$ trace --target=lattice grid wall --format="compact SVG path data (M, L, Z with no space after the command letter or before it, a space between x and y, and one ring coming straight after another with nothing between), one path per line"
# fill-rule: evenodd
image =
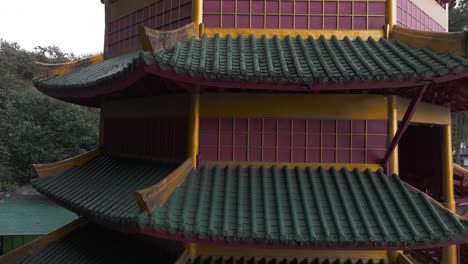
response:
M186 159L188 122L187 118L181 117L174 117L166 118L158 117L156 118L142 118L120 119L110 119L104 120L104 144L103 148L106 152L126 154L134 156L149 157L165 160L182 160Z
M387 120L317 120L295 119L259 119L237 118L200 118L200 161L232 161L265 162L351 163L378 163L382 160L386 150L387 140Z
M204 22L207 27L242 28L267 28L314 29L383 29L385 22L385 0L347 0L343 1L315 0L204 0Z
M133 49L137 49L141 47L139 31L138 25L143 25L154 29L171 30L176 29L191 22L192 2L191 0L159 0L143 8L113 21L107 22L107 51L106 56L114 56L123 50L127 51Z
M397 23L398 25L413 29L428 31L444 32L446 30L443 26L439 24L432 18L413 3L409 0L397 0Z

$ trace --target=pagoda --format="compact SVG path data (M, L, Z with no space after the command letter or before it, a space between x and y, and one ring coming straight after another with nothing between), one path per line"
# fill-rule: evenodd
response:
M347 263L419 263L408 251L441 248L441 264L459 264L457 245L468 242L468 221L455 212L451 128L451 112L468 110L468 35L463 32L448 33L448 4L441 0L147 0L106 0L105 5L105 33L104 54L74 63L42 66L43 75L32 82L44 94L66 102L100 109L100 142L96 149L76 157L50 164L35 164L38 177L31 182L34 187L51 200L79 215L79 219L1 258L2 263L263 263Z

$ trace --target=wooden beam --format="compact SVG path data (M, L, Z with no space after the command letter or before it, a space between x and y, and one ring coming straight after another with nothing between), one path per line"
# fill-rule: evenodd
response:
M63 75L72 71L95 64L101 62L104 58L102 53L84 59L63 63L45 63L37 62L35 63L38 67L41 73L42 77L47 77L58 76Z
M46 178L44 177L54 176L58 175L62 173L66 170L74 166L78 166L83 164L89 161L101 153L101 148L97 148L90 151L74 157L60 161L52 163L44 164L33 164L34 169L40 178Z
M464 32L432 32L410 29L396 25L394 25L390 34L390 39L393 39L401 41L407 45L412 47L425 48L430 48L433 52L444 53L451 52L463 57L468 57L468 45L467 38L468 34Z
M405 264L413 264L413 262L401 252L400 252L397 257L398 263Z
M386 153L382 162L382 166L387 166L390 157L397 146L404 133L408 127L411 121L411 119L415 112L417 104L421 101L424 93L429 85L424 85L419 88L417 92L412 99L407 109L400 125L388 148Z
M183 251L183 252L176 261L175 264L185 264L191 259L193 262L194 258L190 258L189 254L187 250L187 249Z
M162 205L170 196L176 187L180 186L185 180L188 176L193 168L192 159L188 158L176 169L166 177L156 184L147 188L140 190L135 193L137 200L141 208L149 213L150 213L158 206Z

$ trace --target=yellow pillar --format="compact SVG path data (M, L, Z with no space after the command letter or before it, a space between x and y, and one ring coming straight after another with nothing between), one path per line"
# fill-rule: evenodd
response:
M99 146L102 147L103 147L104 143L104 109L102 106L100 111L99 118Z
M397 102L397 97L395 96L389 96L388 99L388 124L387 122L388 130L388 144L389 146L391 142L398 129ZM390 172L391 173L399 174L398 150L398 146L396 146L395 149L391 155L389 160Z
M188 154L192 159L194 167L196 167L198 151L199 147L199 107L200 95L198 89L192 96L191 108L190 112L189 121L189 137Z
M389 146L398 128L397 104L397 96L387 96L387 114L388 118L387 119L388 141ZM396 146L393 152L390 157L388 167L389 165L389 170L390 174L398 174L399 170L398 159L398 146ZM387 256L390 264L396 262L399 254L403 254L403 251L397 250L390 250L387 252Z
M189 257L193 262L196 259L197 255L197 244L193 243L187 243L185 246Z
M455 212L455 205L453 183L453 165L452 142L451 125L443 125L442 152L442 166L443 188L444 204L447 208L453 212ZM457 258L456 245L451 246L447 246L442 249L442 264L457 264Z
M194 0L192 6L192 20L197 28L197 30L202 22L203 12L203 0Z
M392 30L392 28L397 22L397 1L395 0L387 0L387 23L389 26L389 30Z

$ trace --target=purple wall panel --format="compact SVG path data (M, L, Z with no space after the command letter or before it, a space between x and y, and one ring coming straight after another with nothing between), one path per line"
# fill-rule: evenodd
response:
M409 0L397 0L397 24L401 26L413 29L428 31L444 32L446 30L443 26L439 24L427 14L424 12Z
M139 25L143 25L155 29L169 30L178 28L191 22L192 4L192 0L177 0L173 1L169 0L155 0L153 3L132 13L115 20L107 23L107 38L106 57L111 57L117 55L122 51L126 51L141 48L141 43L138 28Z
M242 28L264 28L313 29L383 29L385 22L385 10L386 0L380 0L361 1L353 0L338 1L322 0L210 0L204 0L204 22L207 27Z
M104 121L104 151L115 153L119 153L140 156L152 157L157 159L182 160L186 158L187 142L187 132L188 130L186 118L142 118L140 119L113 119ZM205 136L205 140L211 138Z
M350 163L379 163L385 153L387 142L387 120L317 120L295 119L225 118L200 118L200 161L234 161L267 162Z

